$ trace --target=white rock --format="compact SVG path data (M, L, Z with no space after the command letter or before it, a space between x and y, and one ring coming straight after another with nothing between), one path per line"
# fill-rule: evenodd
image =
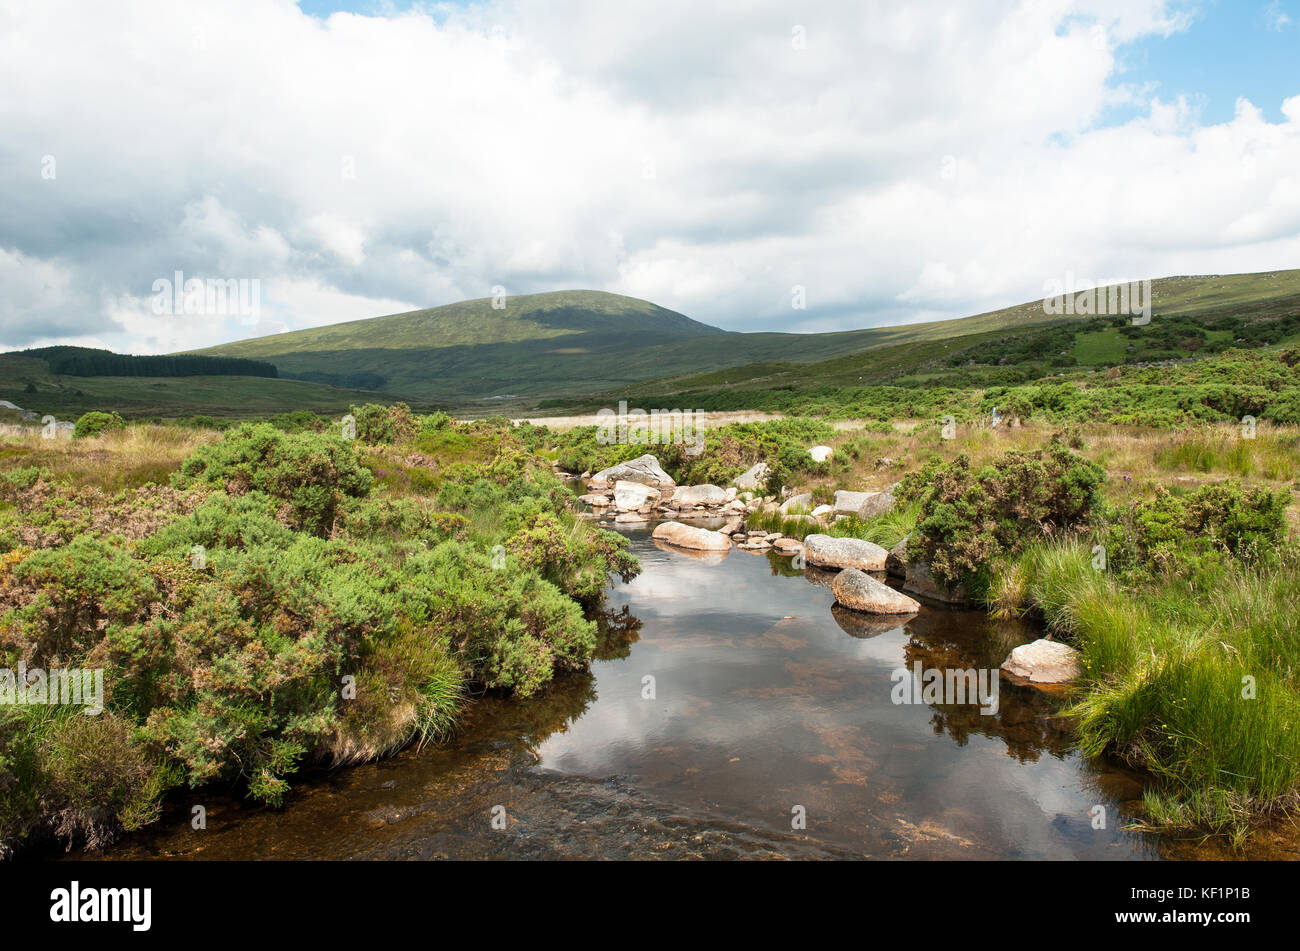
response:
M808 563L818 567L847 569L851 568L863 571L884 571L888 553L884 548L871 542L853 538L838 538L823 534L810 534L804 538L805 554Z
M640 483L631 481L620 481L615 484L614 493L614 505L621 510L633 510L641 507L659 496L658 490Z
M652 537L674 546L696 550L713 551L731 550L732 544L731 539L723 533L686 525L676 522L664 522L657 526L652 533Z
M813 460L819 463L827 461L833 455L833 450L829 447L822 445L810 447L809 453Z
M705 484L701 485L677 487L673 495L673 501L683 505L719 505L729 501L726 491L715 485Z
M868 497L861 505L856 513L859 519L865 520L885 514L893 510L895 503L892 491L868 493Z
M804 509L811 507L812 503L812 497L810 493L801 493L790 497L780 504L779 511L783 514L787 514L793 509L797 508Z
M1007 673L1027 680L1032 683L1045 683L1049 684L1069 682L1081 676L1083 672L1079 659L1080 651L1062 643L1045 639L1038 640L1015 648L1001 666Z
M770 470L766 462L759 462L733 481L735 486L742 490L753 490L761 487L765 482Z
M651 485L674 485L673 479L661 468L656 457L650 453L637 458L600 471L592 477L592 481L612 483L620 480L631 481Z
M833 510L836 515L856 515L867 500L873 493L840 490L835 492L833 506Z
M873 614L914 614L921 608L919 602L893 589L865 573L856 569L850 568L840 572L835 578L831 587L837 602L855 610Z

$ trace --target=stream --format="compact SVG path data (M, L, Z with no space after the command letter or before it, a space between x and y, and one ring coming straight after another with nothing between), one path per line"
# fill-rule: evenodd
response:
M1291 827L1261 832L1240 854L1219 843L1126 831L1126 825L1140 809L1144 777L1115 762L1085 759L1074 747L1069 722L1058 715L1064 695L1000 680L996 713L982 712L976 703L894 703L891 673L901 667L997 669L1011 648L1040 636L1028 622L992 620L984 612L927 606L908 622L883 621L835 607L827 573L793 570L789 558L737 550L708 556L668 548L650 539L652 524L622 529L644 571L630 583L612 585L600 617L601 646L589 672L560 678L544 696L522 701L483 697L471 704L454 739L353 769L307 771L298 777L284 808L276 811L213 788L175 794L156 824L122 839L101 858L326 859L815 858L1014 859L1300 858ZM206 809L207 828L190 827L195 805Z

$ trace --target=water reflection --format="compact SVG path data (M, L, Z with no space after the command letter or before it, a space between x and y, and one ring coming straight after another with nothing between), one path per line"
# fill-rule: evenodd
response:
M992 621L980 612L925 607L912 618L873 619L835 606L827 586L834 573L796 570L781 556L704 559L653 542L648 527L626 530L645 570L633 582L615 585L596 619L600 640L591 672L565 678L527 703L484 697L472 706L455 741L357 769L318 773L299 782L287 808L275 812L205 790L171 802L161 824L125 840L110 857L317 858L737 858L1151 858L1163 853L1203 857L1206 848L1126 833L1123 818L1138 809L1142 780L1113 764L1082 759L1059 712L1063 697L1001 681L996 713L981 713L977 704L893 703L891 673L901 667L995 669L1012 647L1038 635L1024 623ZM209 807L208 831L189 829L190 801ZM1098 803L1107 807L1107 829L1093 829L1089 811ZM489 816L499 805L509 818L506 829L492 830ZM794 807L806 810L807 829L791 828Z

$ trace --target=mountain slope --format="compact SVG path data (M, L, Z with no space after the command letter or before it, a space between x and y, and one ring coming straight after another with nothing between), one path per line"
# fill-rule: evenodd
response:
M490 298L236 342L195 352L203 354L252 358L274 362L281 375L335 385L381 390L413 398L463 403L502 398L572 397L615 390L640 381L714 372L750 364L819 362L906 344L944 343L973 334L1028 330L1079 318L1046 314L1041 299L967 318L824 334L730 333L645 301L598 291L566 291L505 298L505 308L495 309ZM1207 313L1300 296L1300 270L1238 275L1166 278L1151 282L1156 312Z

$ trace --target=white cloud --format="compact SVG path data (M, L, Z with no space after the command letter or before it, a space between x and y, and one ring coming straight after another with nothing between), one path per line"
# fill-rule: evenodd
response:
M1230 122L1204 126L1194 105L1119 83L1117 46L1186 28L1186 10L1157 0L919 2L727 3L504 0L428 15L306 17L290 0L235 0L219 5L151 0L110 8L58 0L36 5L0 1L0 183L7 200L0 233L0 344L94 335L120 350L196 347L281 326L303 327L489 295L498 283L512 293L591 286L638 295L730 329L834 329L970 313L1031 298L1064 273L1150 275L1282 268L1300 261L1300 87L1275 124L1244 101ZM147 307L153 281L179 270L195 277L261 281L261 325L158 317ZM1116 101L1137 107L1139 116L1119 127L1097 128L1097 119ZM807 287L808 310L791 309L793 284ZM57 158L57 178L41 179L43 156Z

